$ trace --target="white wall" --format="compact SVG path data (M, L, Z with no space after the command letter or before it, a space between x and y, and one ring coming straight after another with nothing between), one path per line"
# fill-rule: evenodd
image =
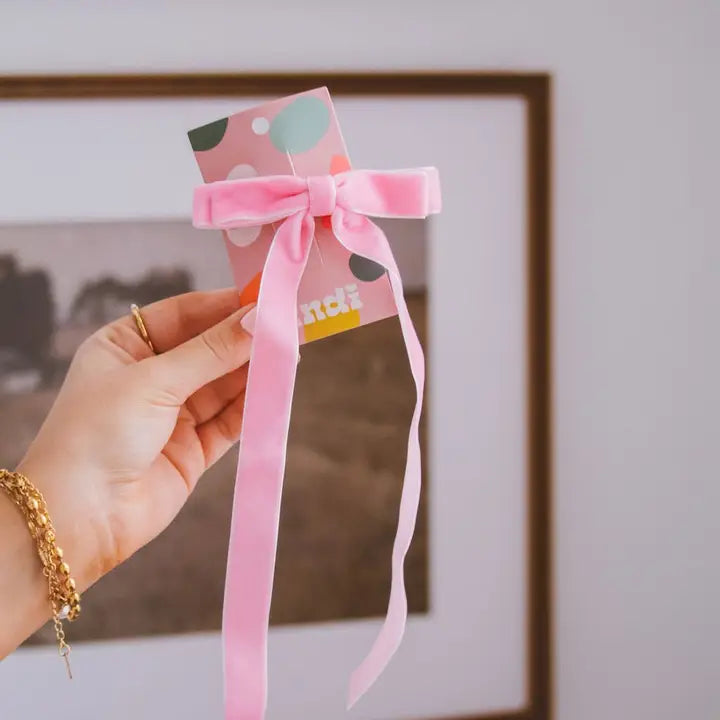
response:
M123 3L5 1L0 8L0 72L120 71L458 67L550 70L555 75L555 253L555 335L556 703L558 720L717 718L720 714L720 575L717 557L720 495L717 409L720 405L718 311L720 307L720 222L714 209L720 163L718 91L720 4L716 0L501 2L446 1L441 4L367 1L359 12L336 0L284 0L275 3L127 1Z

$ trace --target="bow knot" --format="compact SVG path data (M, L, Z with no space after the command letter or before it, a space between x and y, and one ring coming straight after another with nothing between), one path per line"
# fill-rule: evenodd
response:
M336 204L337 190L335 179L332 175L324 175L322 176L309 176L306 178L308 193L308 211L313 217L328 216L334 212Z

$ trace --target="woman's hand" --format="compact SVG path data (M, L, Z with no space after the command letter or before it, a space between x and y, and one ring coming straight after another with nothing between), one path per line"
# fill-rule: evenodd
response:
M82 590L160 533L179 512L203 472L230 448L240 435L251 338L241 325L241 318L250 308L239 309L238 293L233 289L209 293L192 293L158 302L142 309L143 318L158 356L154 355L139 334L130 314L93 334L78 350L53 408L18 470L27 475L44 495L65 555Z

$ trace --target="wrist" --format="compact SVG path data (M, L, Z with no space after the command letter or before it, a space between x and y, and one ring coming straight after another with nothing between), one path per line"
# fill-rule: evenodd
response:
M30 635L49 619L51 611L48 601L47 583L42 574L42 568L35 546L22 513L15 505L9 495L0 489L0 569L0 612L4 621L0 624L0 660L11 652Z
M30 452L18 467L16 471L26 476L43 496L47 505L48 513L55 529L57 544L63 551L63 557L68 564L80 592L84 591L110 569L100 539L97 505L88 489L89 484L77 481L84 476L68 462L46 461L34 458ZM27 529L28 541L32 543Z

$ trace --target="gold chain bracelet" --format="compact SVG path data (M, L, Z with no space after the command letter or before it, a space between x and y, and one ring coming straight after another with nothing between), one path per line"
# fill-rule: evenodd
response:
M70 576L70 568L63 558L63 551L56 543L56 534L43 496L23 474L0 469L0 486L9 496L23 514L31 534L36 543L38 555L42 564L42 572L48 583L48 593L58 645L58 652L65 662L69 677L72 678L69 660L70 646L66 641L62 623L65 618L73 622L81 612L80 596L76 589L75 581Z

